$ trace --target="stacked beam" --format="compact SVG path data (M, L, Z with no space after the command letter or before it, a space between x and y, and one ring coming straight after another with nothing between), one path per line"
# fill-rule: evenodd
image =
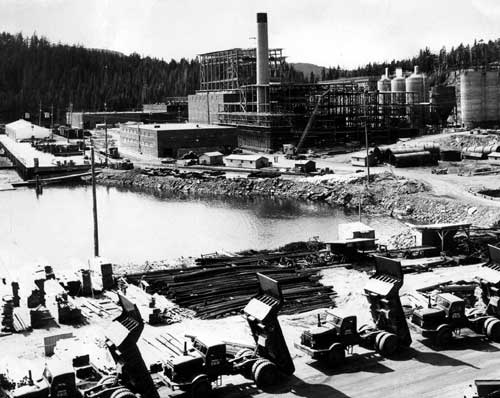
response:
M260 272L280 281L285 301L282 314L294 314L320 308L333 307L336 294L331 287L324 286L319 283L319 267L304 269L278 267L270 265L261 265L259 261L252 264L212 264L206 267L197 267L185 269L174 269L127 275L128 282L138 284L141 280L149 283L152 293L162 294L179 305L193 310L197 316L203 319L209 319L238 314L258 290L258 284L256 273Z

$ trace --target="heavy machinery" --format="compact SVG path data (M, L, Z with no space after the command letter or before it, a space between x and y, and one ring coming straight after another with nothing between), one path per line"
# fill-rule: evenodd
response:
M290 144L284 144L284 150L285 158L290 159L295 159L297 160L306 158L302 155L300 155L300 151L311 128L318 112L320 106L325 96L330 93L330 89L328 89L318 97L317 101L309 119L302 133L297 146Z
M482 292L482 299L487 306L486 311L487 314L500 318L500 248L488 244L489 262L482 267L480 274L476 279L477 279Z
M500 398L500 380L475 380L473 384L469 385L464 393L464 398Z
M435 300L432 304L430 297L427 308L419 308L413 311L411 318L411 325L424 337L432 339L435 344L439 346L447 346L452 340L454 332L456 335L463 329L468 329L480 335L484 335L489 339L493 341L500 342L500 320L483 312L474 309L466 313L465 304L464 300L450 293L440 293L435 296Z
M73 398L137 398L133 391L145 398L158 398L159 394L137 346L137 342L142 332L144 325L137 306L121 295L118 295L123 312L113 321L110 327L106 332L106 345L117 366L117 374L105 375L100 372L90 363L88 355L74 358L72 364L59 361L52 361L46 365L40 380L34 381L30 375L19 383L13 383L4 376L0 375L0 398L58 398L62 397Z
M247 320L256 346L241 349L241 345L192 336L188 336L192 342L192 346L189 350L185 344L182 355L177 355L166 360L164 368L164 374L167 379L167 385L174 390L181 390L190 392L193 398L199 398L207 396L212 388L212 383L220 380L223 375L241 374L246 378L254 380L258 387L265 388L278 383L280 372L287 375L293 374L295 368L281 330L277 315L283 304L283 297L279 283L265 275L257 273L259 288L258 294L252 298L243 310L243 316Z
M403 274L400 262L384 257L376 257L376 269L375 274L371 276L364 290L369 303L374 326L365 325L357 329L357 315L345 315L338 310L326 310L326 318L324 322L318 315L318 324L316 328L308 330L302 333L300 342L295 342L295 347L310 355L313 359L323 361L332 367L338 365L344 361L346 352L352 352L353 347L358 345L367 349L375 350L385 356L392 356L399 348L408 347L411 343L411 337L399 296L399 291L403 284Z

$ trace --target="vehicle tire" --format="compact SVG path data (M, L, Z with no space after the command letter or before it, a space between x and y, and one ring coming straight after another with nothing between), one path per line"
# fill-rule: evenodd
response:
M380 352L381 342L382 338L388 333L386 332L379 332L375 337L374 343L374 347L377 352L382 353Z
M334 343L329 349L329 350L326 357L328 366L330 367L334 367L338 366L345 361L345 351L343 346L339 343Z
M271 386L275 385L278 381L279 377L278 370L275 364L270 361L266 360L266 361L260 364L256 369L254 375L254 379L258 387L264 389Z
M133 394L128 388L122 387L124 388L119 388L112 392L110 396L110 398L136 398L135 394Z
M106 375L108 376L104 376L98 381L97 385L112 384L116 384L117 380L118 380L116 375Z
M436 330L435 342L437 346L441 347L445 347L449 345L453 337L453 332L450 326L446 324L444 324L439 326Z
M379 341L378 348L379 353L385 357L389 357L394 354L397 350L399 345L398 339L396 335L392 333L386 332L380 339Z
M251 374L254 380L255 380L255 376L257 368L263 363L268 362L270 361L264 358L258 358L253 364L251 368Z
M194 379L192 384L191 391L191 398L202 398L207 397L211 394L212 390L212 385L210 381L207 376L203 375L201 375Z
M500 342L500 320L493 318L492 318L488 323L486 327L486 334L487 338L495 342Z

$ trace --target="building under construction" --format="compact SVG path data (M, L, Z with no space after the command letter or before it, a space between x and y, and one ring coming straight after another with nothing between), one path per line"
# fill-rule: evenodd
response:
M365 120L368 129L370 142L387 142L399 137L417 135L428 121L430 107L426 94L425 77L416 70L411 76L404 77L401 70L393 80L387 74L379 80L375 77L359 78L350 78L306 84L286 83L283 78L285 59L281 49L268 49L267 14L260 12L257 16L257 49L236 49L200 54L200 90L188 98L189 121L196 123L220 124L239 128L238 143L242 148L260 151L273 151L281 149L283 144L297 144L308 122L313 121L304 142L305 146L343 145L364 141Z

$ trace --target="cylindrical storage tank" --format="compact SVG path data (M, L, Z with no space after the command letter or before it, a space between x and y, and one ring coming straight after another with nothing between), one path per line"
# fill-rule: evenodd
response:
M473 127L478 124L484 122L486 118L485 91L485 72L481 71L464 71L460 77L460 91L461 113L462 123L467 127Z
M379 93L379 104L383 105L386 104L390 104L391 81L388 76L388 68L385 69L385 74L381 76L381 79L377 81L377 90Z
M418 66L415 66L414 73L408 77L405 81L405 85L407 94L407 103L419 103L424 101L424 76L421 74L419 72Z
M486 121L491 127L495 124L500 120L499 109L499 102L500 98L499 94L500 84L499 75L498 71L487 71L485 78L485 103L486 107L485 114Z
M393 103L398 104L405 104L405 97L406 83L404 78L402 75L402 69L397 67L396 72L396 76L391 81L391 87L392 97Z

